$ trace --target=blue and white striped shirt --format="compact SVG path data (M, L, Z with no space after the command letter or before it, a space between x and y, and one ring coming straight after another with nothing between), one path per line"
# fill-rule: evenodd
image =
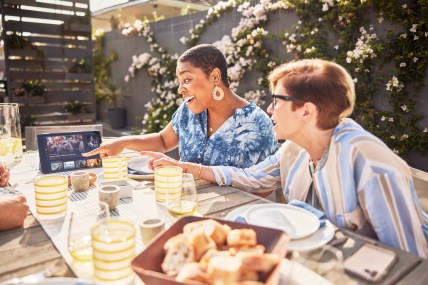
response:
M381 140L365 130L351 119L343 119L333 132L325 165L311 177L309 169L309 155L306 151L290 141L285 142L279 151L262 162L250 168L242 169L221 166L211 167L219 185L232 185L256 193L262 193L281 187L287 201L295 199L306 202L308 192L312 182L322 209L326 214L329 220L339 227L355 230L362 229L367 221L381 242L426 258L427 257L428 221L427 215L423 212L415 190L410 169L406 163L389 149Z

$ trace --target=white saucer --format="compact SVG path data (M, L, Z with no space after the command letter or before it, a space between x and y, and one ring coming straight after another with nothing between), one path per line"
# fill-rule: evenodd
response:
M134 158L129 161L128 164L128 168L135 171L142 172L146 174L153 174L154 172L153 170L149 169L148 164L148 163L151 158L147 156L143 156L135 158Z
M326 224L324 227L320 228L314 233L306 238L291 240L288 246L288 251L308 251L313 250L322 246L326 244L331 241L334 236L334 232L335 230L333 225L330 221L326 220ZM237 208L228 213L223 219L230 221L235 221L237 217L241 216L243 217L246 212L253 207L257 206L259 205L249 205Z

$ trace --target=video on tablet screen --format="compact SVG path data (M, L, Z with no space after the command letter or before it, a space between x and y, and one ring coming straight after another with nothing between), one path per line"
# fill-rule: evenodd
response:
M90 151L98 147L100 143L95 135L89 135L85 137L81 134L76 134L74 135L46 136L46 141L48 156L50 160L72 158L78 156L82 153Z
M69 171L77 169L93 168L101 166L101 160L98 154L90 157L84 157L82 154L97 148L101 145L101 139L100 132L96 131L83 131L81 132L72 132L44 134L39 134L37 137L39 149L40 167L43 173Z

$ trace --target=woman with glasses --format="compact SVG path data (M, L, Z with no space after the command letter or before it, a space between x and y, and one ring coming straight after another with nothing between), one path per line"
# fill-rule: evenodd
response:
M102 157L109 155L117 155L125 148L139 151L148 150L163 152L171 151L178 146L181 161L193 162L202 165L226 165L240 167L248 167L263 160L277 150L277 142L272 127L272 123L267 114L253 103L245 100L234 93L229 87L226 59L219 49L211 45L206 44L193 47L182 54L178 60L176 71L179 82L178 92L183 96L184 101L174 114L170 123L160 133L124 137L102 144L99 148L85 154L88 157L99 153Z
M355 98L354 84L351 77L344 68L332 62L322 60L312 59L298 61L283 65L275 69L269 76L272 92L273 102L268 109L274 123L274 130L278 139L286 140L278 152L257 165L244 169L223 166L203 167L199 170L194 164L175 161L160 154L151 153L153 166L166 165L178 165L188 172L220 185L232 185L254 193L264 195L280 186L287 201L295 199L305 202L323 211L331 222L341 228L346 228L378 239L384 243L426 258L428 231L427 216L422 210L415 191L411 173L407 164L387 147L381 140L365 130L352 119L346 118L353 110Z

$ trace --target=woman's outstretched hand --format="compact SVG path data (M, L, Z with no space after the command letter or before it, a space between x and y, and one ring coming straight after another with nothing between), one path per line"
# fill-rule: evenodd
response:
M124 148L122 145L121 141L115 140L117 141L113 140L101 144L100 147L86 153L82 153L82 156L87 157L99 154L101 158L109 156L114 156L118 155L122 152Z
M148 163L148 167L152 170L157 167L160 166L180 166L180 162L176 160L171 158L168 156L164 154L159 152L145 151L141 151L140 154L143 155L151 157L151 158Z

